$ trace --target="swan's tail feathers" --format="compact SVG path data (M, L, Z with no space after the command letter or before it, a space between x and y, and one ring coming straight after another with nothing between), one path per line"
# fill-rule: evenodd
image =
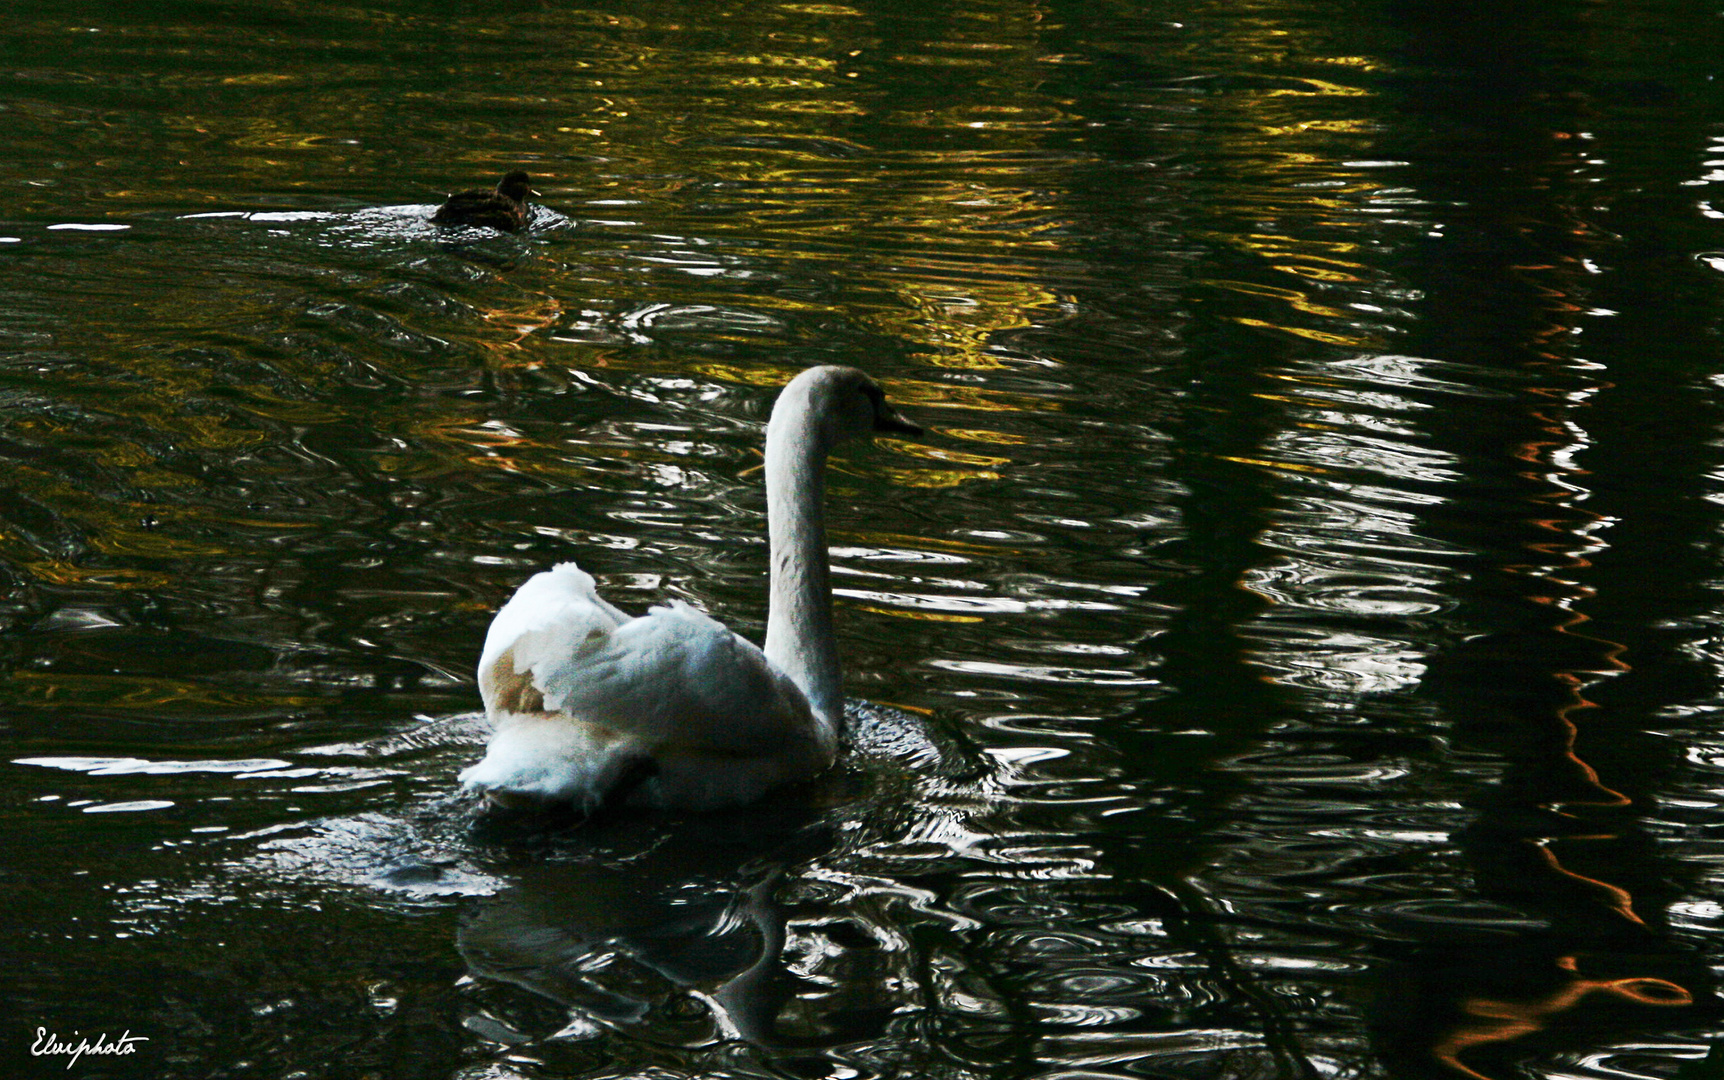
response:
M466 789L483 794L490 803L510 808L567 805L588 816L605 806L621 803L658 773L657 763L626 737L598 726L571 721L567 716L510 712L496 716L496 727L483 760L461 772L459 780Z

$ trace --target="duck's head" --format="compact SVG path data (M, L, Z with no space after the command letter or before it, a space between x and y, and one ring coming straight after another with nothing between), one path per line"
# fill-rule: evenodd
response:
M516 202L524 201L528 196L538 196L540 193L532 188L529 176L525 171L515 170L503 176L496 189L498 193Z

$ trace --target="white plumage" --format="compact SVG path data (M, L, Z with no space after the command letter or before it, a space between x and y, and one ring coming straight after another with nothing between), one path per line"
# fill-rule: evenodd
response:
M590 576L569 562L529 578L498 613L489 629L479 668L480 691L493 732L484 760L460 773L461 782L499 804L568 802L588 812L616 796L651 805L700 810L750 802L779 784L810 778L833 762L842 718L841 683L830 615L830 593L821 501L824 457L841 440L878 431L920 434L886 405L880 389L859 370L832 366L804 371L781 393L768 428L766 477L771 548L770 616L765 652L680 600L632 619L600 597Z

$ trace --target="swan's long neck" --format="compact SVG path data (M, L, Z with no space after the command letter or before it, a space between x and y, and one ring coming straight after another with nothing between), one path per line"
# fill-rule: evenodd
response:
M765 461L771 565L769 615L764 651L768 659L797 683L820 718L835 730L842 720L842 681L832 620L828 557L823 516L824 469L828 448L805 396L785 393L775 407L768 427Z

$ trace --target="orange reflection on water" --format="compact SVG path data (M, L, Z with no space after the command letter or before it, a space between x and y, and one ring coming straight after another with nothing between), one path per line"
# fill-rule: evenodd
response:
M1506 1001L1477 997L1461 1003L1464 1011L1480 1020L1454 1029L1432 1047L1433 1057L1463 1075L1486 1080L1495 1079L1460 1062L1460 1055L1477 1047L1509 1042L1544 1029L1552 1019L1571 1010L1592 994L1604 993L1634 1004L1653 1006L1685 1006L1693 1003L1693 996L1686 988L1664 979L1647 977L1608 979L1590 979L1579 976L1576 956L1560 957L1556 966L1574 976L1567 984L1546 995L1526 1001Z
M523 295L516 304L498 303L477 306L480 318L499 333L476 338L475 343L499 366L509 366L512 361L510 354L523 349L524 344L537 335L555 328L566 313L562 302L547 293L530 292Z
M1568 869L1561 864L1548 842L1534 842L1548 867L1559 875L1604 895L1608 908L1635 924L1644 925L1644 921L1633 911L1633 896L1628 890L1601 880L1589 877ZM1613 836L1596 836L1592 837L1566 837L1572 840L1595 839L1617 839Z
M1632 801L1628 796L1604 784L1597 770L1579 755L1576 746L1578 727L1570 715L1574 711L1598 707L1579 694L1579 681L1575 674L1564 672L1557 677L1562 681L1570 683L1575 702L1558 710L1557 718L1562 727L1564 738L1562 756L1572 764L1586 786L1598 793L1598 798L1591 800L1564 800L1561 805L1585 805L1618 807L1630 805ZM1622 669L1627 671L1627 664L1622 664Z

